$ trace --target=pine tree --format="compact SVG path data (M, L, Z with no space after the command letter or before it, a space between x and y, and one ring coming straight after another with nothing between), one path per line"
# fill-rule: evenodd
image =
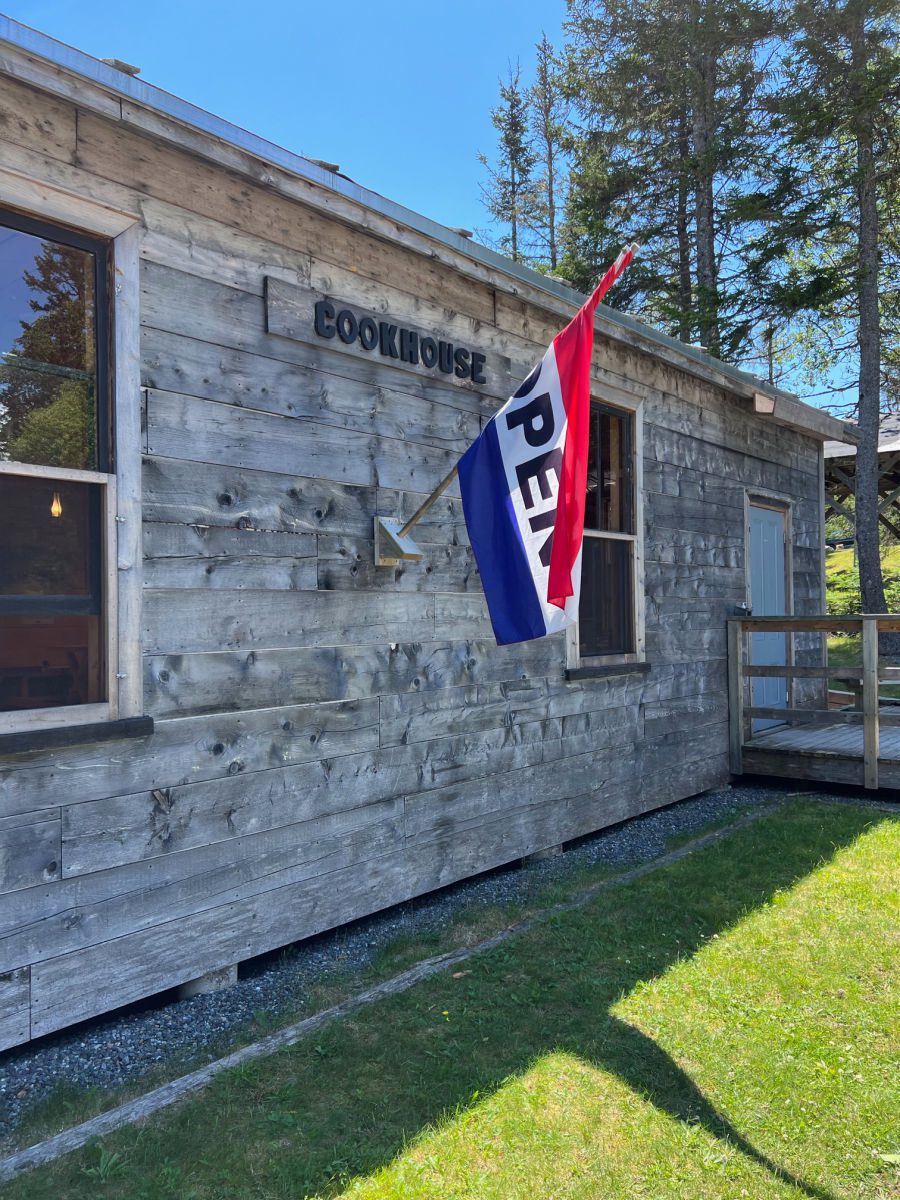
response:
M531 133L531 147L538 173L533 179L528 194L525 220L535 240L535 254L554 272L559 264L559 235L565 196L564 184L566 124L568 105L563 91L554 49L545 34L537 45L536 72L535 81L528 93Z
M747 259L757 283L778 318L801 321L809 350L826 371L849 362L854 367L860 441L856 461L856 527L863 611L886 611L879 550L877 450L882 380L890 390L900 358L900 257L898 253L897 219L900 182L900 59L895 0L799 0L794 11L795 30L784 58L782 84L770 104L777 139L772 147L778 163L771 186L747 197L744 204L765 220L765 230L748 246Z
M533 170L536 159L530 142L528 97L522 85L520 66L510 66L506 80L500 80L500 102L491 112L492 123L499 133L497 165L492 167L486 155L479 155L479 159L489 170L489 183L482 187L482 198L490 215L510 230L500 238L501 245L515 262L527 257L527 251L523 244L523 218L528 211Z
M661 0L576 0L570 5L568 87L581 119L577 136L568 243L569 255L580 257L585 233L615 232L614 244L634 236L648 248L635 281L642 286L640 312L688 342L697 336L715 355L738 358L752 338L757 314L749 311L738 258L742 232L732 219L730 203L758 166L757 101L766 78L760 50L774 29L774 7L759 0L689 0L676 6Z
M93 465L94 443L94 395L91 377L95 372L93 330L95 298L89 257L83 251L55 243L47 243L22 276L29 293L30 320L19 319L21 331L0 363L0 456L52 465L82 468ZM52 435L52 414L56 414L63 432L57 437Z

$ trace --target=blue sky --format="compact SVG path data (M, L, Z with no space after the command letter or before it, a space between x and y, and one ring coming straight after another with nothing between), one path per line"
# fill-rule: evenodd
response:
M477 159L478 151L493 155L496 137L488 113L497 100L497 83L511 59L532 70L534 45L544 32L557 43L566 11L565 0L457 0L453 3L347 0L343 3L273 0L256 3L157 0L147 5L101 0L6 0L4 13L97 57L115 57L141 66L141 78L292 150L340 164L342 171L362 184L447 225L483 229L489 225L478 191L485 174Z

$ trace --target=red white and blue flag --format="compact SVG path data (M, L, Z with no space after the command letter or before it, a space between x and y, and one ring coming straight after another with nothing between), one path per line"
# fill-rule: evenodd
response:
M507 644L538 638L560 631L577 619L581 577L581 556L587 481L590 405L590 377L595 309L606 292L633 259L637 245L623 251L573 320L556 336L544 356L508 402L495 415L459 462L458 471L466 523L483 584L497 644Z

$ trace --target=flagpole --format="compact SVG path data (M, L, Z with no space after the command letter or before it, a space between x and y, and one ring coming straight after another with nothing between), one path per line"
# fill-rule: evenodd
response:
M458 470L457 463L402 527L399 531L399 537L406 537L410 531L429 510L456 478Z
M395 519L375 517L375 565L398 565L402 560L417 561L423 556L408 539L410 532L449 487L457 476L458 462L406 522L400 527ZM587 303L599 304L606 292L624 268L622 261L629 255L633 257L639 252L640 245L636 242L624 248L617 259L604 275Z

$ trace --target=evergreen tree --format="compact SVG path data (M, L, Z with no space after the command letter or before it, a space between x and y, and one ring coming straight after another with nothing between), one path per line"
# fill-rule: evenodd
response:
M559 264L559 236L564 200L565 140L568 105L563 92L558 66L552 45L545 34L537 45L536 78L528 93L531 133L531 147L538 173L533 179L529 190L525 220L534 238L536 256L554 272Z
M567 86L580 117L568 228L567 259L579 259L596 244L605 256L633 236L648 248L632 281L640 287L639 312L688 342L698 336L713 354L737 358L751 341L758 314L749 313L739 257L742 230L732 217L731 202L759 166L758 101L765 79L762 48L774 29L774 8L760 0L689 0L674 6L664 0L570 0Z
M777 317L799 323L808 356L826 372L851 363L854 373L860 439L856 465L856 524L863 611L886 611L879 550L877 446L882 382L888 394L895 387L900 351L900 263L897 222L900 175L900 59L895 0L798 0L794 10L795 29L784 58L781 85L770 104L776 138L773 149L777 166L770 186L744 198L745 212L765 222L765 230L750 242L746 256L757 285Z
M83 468L92 466L95 449L93 378L96 369L93 333L95 301L93 290L92 261L84 251L54 243L46 243L22 277L29 291L28 307L33 315L29 320L20 319L21 332L0 363L0 457L60 466ZM61 422L59 437L51 435L53 413Z
M493 168L485 155L479 155L479 159L489 170L489 183L482 188L482 199L491 216L510 230L500 238L500 244L515 262L527 257L527 251L523 244L523 220L529 208L532 174L536 158L530 143L528 95L522 85L519 63L510 67L506 80L500 80L500 102L491 112L492 123L499 133L497 165Z

